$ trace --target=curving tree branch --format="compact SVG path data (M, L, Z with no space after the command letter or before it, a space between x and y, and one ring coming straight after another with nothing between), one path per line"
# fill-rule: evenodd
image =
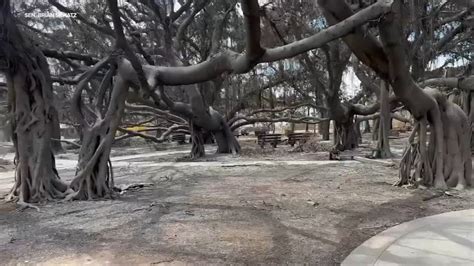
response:
M362 25L369 20L377 18L381 15L390 10L392 0L381 0L342 21L323 30L311 36L289 44L278 47L265 49L260 46L260 19L258 15L258 4L256 0L248 0L242 2L242 7L246 19L247 43L245 52L239 53L228 50L211 57L205 61L201 63L189 66L168 67L162 66L151 66L147 65L143 67L145 73L150 86L152 88L158 85L178 85L193 84L210 80L224 73L235 73L237 74L249 72L256 64L275 61L296 56L297 55L320 47L326 43L344 36L349 33L355 28ZM123 66L119 68L123 77L131 77L135 76L131 69L132 67L129 62L123 61Z

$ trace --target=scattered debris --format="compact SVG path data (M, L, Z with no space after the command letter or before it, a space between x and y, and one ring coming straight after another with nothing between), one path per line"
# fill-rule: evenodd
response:
M457 191L444 191L444 193L446 196L459 198L461 199L464 197L459 196L459 192Z
M128 191L136 191L146 187L150 187L155 185L152 183L135 183L133 184L122 184L114 187L114 191L118 192L121 194L122 194Z
M18 201L17 204L19 207L17 211L20 212L21 212L29 208L31 208L37 210L39 212L40 212L40 208L33 204L27 203L22 201Z
M263 200L263 204L264 206L274 208L280 209L282 208L278 205L276 205L269 203L268 203L264 201Z
M155 265L165 263L169 263L174 261L176 259L168 259L159 261L155 262L152 262L151 265Z
M333 147L333 146L330 142L324 141L320 141L322 140L317 137L313 137L309 139L305 142L306 143L300 144L292 150L289 152L330 152Z
M437 198L442 196L445 194L442 192L429 192L431 193L427 193L429 194L422 197L422 201L429 201L429 200Z
M427 190L426 194L429 194L422 197L423 202L424 201L426 201L444 196L459 198L463 199L456 192L452 191L435 191Z
M392 167L396 165L395 162L391 161L384 160L378 159L371 159L359 156L354 156L354 160L365 163L377 163L381 165L387 166L388 167Z
M320 205L319 203L314 201L310 199L308 199L307 202L309 204L312 206L316 207Z
M184 212L186 215L193 216L195 215L193 211L191 210L185 210Z
M168 207L165 203L151 202L147 207L143 207L135 209L133 209L133 212L145 210L150 211L152 210L154 206L157 206L165 210L164 213L169 213L169 205Z
M159 177L159 181L157 182L166 182L171 181L174 179L170 176L167 175Z

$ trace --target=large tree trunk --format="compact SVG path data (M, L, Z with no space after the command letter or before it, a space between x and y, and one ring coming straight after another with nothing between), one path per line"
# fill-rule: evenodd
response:
M418 121L428 121L431 125L432 130L431 134L434 141L431 144L434 154L434 162L431 170L426 172L426 175L422 177L426 184L430 185L434 184L435 188L446 189L446 183L443 173L443 169L445 161L445 147L443 127L443 122L441 118L441 112L437 102L432 95L429 95L418 87L410 75L406 57L401 38L402 35L400 21L400 2L396 0L393 6L392 13L387 14L381 22L379 27L384 46L389 62L390 75L389 79L394 89L395 93L408 108ZM434 179L429 173L434 172ZM425 169L430 167L429 163Z
M192 143L191 158L197 158L205 156L204 144L203 129L207 132L211 132L216 142L218 147L216 153L231 153L236 154L240 153L241 148L236 138L225 120L221 114L211 108L210 109L208 115L202 116L192 121L192 126L191 137Z
M79 152L79 157L76 175L72 181L70 186L76 192L68 196L68 199L87 200L105 197L111 197L113 192L113 173L110 159L110 155L113 142L125 108L125 100L127 95L129 84L118 74L114 80L110 98L104 114L102 118L97 118L94 123L88 124L82 117L80 105L81 99L80 95L82 90L81 85L78 86L73 99L76 116L78 117L79 123L83 125L83 136L81 148Z
M472 185L472 178L471 174L472 170L472 166L471 153L469 148L469 144L471 136L471 130L467 114L457 105L447 100L445 96L437 90L425 89L429 93L435 98L440 108L442 121L445 145L444 146L444 165L443 163L444 178L448 186L463 189L464 187ZM431 145L430 158L433 162L435 154L434 155L435 146ZM434 142L433 137L432 137L430 142Z
M206 104L200 92L196 89L190 89L189 93L193 118L192 120L194 125L212 133L218 146L217 153L240 153L240 146L236 138L230 129L227 123L222 115L211 107ZM197 156L205 156L203 151L201 155ZM191 154L195 156L199 154Z
M235 136L228 125L223 116L216 111L211 109L211 116L213 120L219 120L219 126L217 130L211 130L216 140L218 147L217 153L231 153L236 154L240 153L241 148Z
M55 153L58 153L63 151L63 150L60 139L61 139L61 134L59 116L57 111L55 107L52 114L51 113L52 119L52 148Z
M218 146L217 153L233 153L235 154L240 153L240 146L236 138L222 115L211 107L208 107L208 111L196 111L196 107L194 104L193 108L195 109L194 114L201 114L198 118L194 120L194 124L212 133L216 142Z
M330 138L330 120L326 120L319 123L319 131L322 137L322 140L329 140Z
M201 157L205 155L203 143L202 129L213 134L218 146L217 153L240 153L240 146L236 138L222 115L207 104L204 100L200 92L196 87L191 88L187 91L190 99L190 104L172 101L166 94L163 87L160 87L160 95L165 103L172 112L178 115L189 118L192 123L192 137L193 147L191 153L191 158Z
M356 149L359 145L359 139L360 135L356 129L357 123L355 123L355 118L354 113L351 106L346 104L341 104L339 101L339 97L331 97L328 103L329 108L330 112L330 117L334 122L334 149L340 151Z
M189 126L191 130L191 138L192 148L190 153L190 157L193 158L199 158L205 156L204 139L205 141L204 136L201 128L194 124L192 120L190 120L189 125Z
M357 148L359 144L359 140L358 135L355 128L354 117L350 116L349 118L342 121L334 120L334 139L335 149L340 150L338 151L351 150Z
M443 171L446 167L450 168L452 163L446 153L446 144L445 133L443 129L454 128L460 129L459 136L464 136L468 128L461 125L464 119L450 119L443 121L442 116L446 112L445 105L441 106L442 98L427 92L419 88L410 75L402 39L400 14L401 10L399 0L395 0L390 13L384 16L379 24L380 35L383 43L383 47L372 37L360 28L345 36L344 40L359 59L378 73L382 78L390 81L396 95L410 111L417 121L419 130L419 143L408 150L414 151L415 158L423 158L423 160L408 160L409 156L404 156L401 166L401 171L410 174L411 169L422 169L420 180L415 180L416 184L422 182L427 185L433 185L437 188L446 189L446 181L451 178L445 175L451 171ZM319 0L320 5L324 8L324 15L331 24L336 23L350 16L352 12L346 3L342 0L331 1ZM425 144L423 140L426 139L426 123L430 124L431 132L429 146L424 149ZM467 169L466 164L473 164L465 161L463 169L464 175L462 179L466 180L472 178L467 174L473 169ZM465 141L459 141L456 153L462 157L463 149L460 145L469 146ZM432 151L433 162L426 158L428 150ZM459 187L462 187L462 180L458 177ZM402 178L400 184L407 180ZM448 117L455 116L449 113ZM465 136L459 139L466 140ZM406 155L411 153L407 151Z
M377 133L379 133L380 119L379 117L378 117L373 120L372 136L372 140L374 141L378 141L379 134Z
M471 127L471 137L470 135L471 141L470 140L471 146L471 153L474 153L474 92L472 91L468 91L470 92L464 92L466 95L465 106L465 110L468 115L468 119Z
M13 127L13 139L16 152L16 170L15 183L8 198L17 200L21 203L28 202L39 202L64 197L67 187L60 179L56 170L51 140L52 135L54 106L53 101L52 86L48 66L44 64L45 60L44 56L31 41L23 37L16 25L11 13L9 1L1 1L0 6L0 33L0 61L5 68L0 69L6 74L10 97L12 99L10 112L14 113Z
M391 150L390 152L389 136L391 121L390 111L389 96L390 89L389 85L386 81L382 81L379 100L380 100L380 106L379 121L377 147L376 156L374 157L381 158L388 158L392 157Z
M321 136L323 141L324 140L329 140L330 138L330 120L325 120L318 124L319 133ZM325 110L321 110L321 117L326 118L324 117L328 117L328 112Z

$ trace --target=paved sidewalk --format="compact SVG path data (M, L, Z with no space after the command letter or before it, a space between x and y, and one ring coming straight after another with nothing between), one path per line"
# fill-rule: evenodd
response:
M474 209L445 213L414 220L391 228L369 239L356 249L343 261L342 265L352 266L355 265L474 265Z

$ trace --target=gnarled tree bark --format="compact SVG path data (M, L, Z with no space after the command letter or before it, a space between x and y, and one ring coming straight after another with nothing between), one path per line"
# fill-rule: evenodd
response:
M68 195L68 199L81 200L87 200L106 197L112 197L114 184L113 179L113 172L111 167L110 156L111 148L115 138L115 133L119 125L125 106L125 100L129 86L120 76L116 77L112 84L112 78L116 68L113 64L105 76L98 91L98 93L93 110L82 105L82 91L89 81L99 70L107 65L115 57L110 57L97 63L90 71L86 73L84 78L79 84L75 92L72 100L73 104L73 111L77 118L82 130L82 141L76 171L76 175L69 186L76 192ZM103 104L106 92L110 87L110 98L105 107Z
M68 187L60 180L56 170L51 139L55 122L53 119L55 111L53 103L52 85L49 70L44 56L32 42L23 36L16 25L10 9L10 1L0 1L0 53L1 71L6 75L10 97L11 111L14 115L14 119L12 119L13 137L16 152L15 161L16 166L15 183L7 199L16 199L20 203L25 204L29 202L40 202L64 197Z
M189 119L190 123L193 147L191 153L192 158L204 156L203 140L202 129L212 133L218 146L217 153L240 153L240 146L237 140L224 117L218 112L211 107L207 105L203 99L201 94L196 87L189 89L188 92L190 99L190 104L172 101L166 94L162 85L160 88L160 94L161 98L169 108L171 112Z
M379 120L378 133L377 148L375 157L380 158L388 158L392 157L390 149L389 136L391 120L390 113L390 108L389 97L390 89L389 85L386 81L382 81L379 100L380 100L380 111Z
M452 167L449 158L446 154L446 142L444 128L456 128L464 131L458 133L464 137L468 129L461 124L467 122L460 118L455 120L454 113L458 111L446 113L447 117L454 116L446 120L442 118L446 109L451 104L442 105L443 97L423 91L411 78L404 49L402 43L402 35L400 27L400 0L395 0L391 11L385 15L379 24L379 28L383 46L378 43L371 35L364 32L360 27L343 38L351 49L362 62L372 68L381 78L389 80L397 97L410 111L420 125L418 145L419 149L419 160L403 160L401 169L424 169L419 180L415 180L416 183L422 182L426 185L433 185L437 188L446 189L446 183L450 178L445 170ZM346 18L353 13L345 2L341 0L334 1L318 0L323 9L326 18L331 24L336 23ZM457 169L458 172L464 172L463 178L456 178L460 183L459 187L463 187L461 179L466 180L471 179L466 164L472 164L470 160L464 164L463 171ZM429 147L425 150L426 128L426 123L430 124L431 133ZM432 151L434 161L426 160L428 150ZM462 148L458 145L456 154L463 156ZM402 179L400 185L404 184L406 180ZM404 161L408 161L409 165L404 165Z

